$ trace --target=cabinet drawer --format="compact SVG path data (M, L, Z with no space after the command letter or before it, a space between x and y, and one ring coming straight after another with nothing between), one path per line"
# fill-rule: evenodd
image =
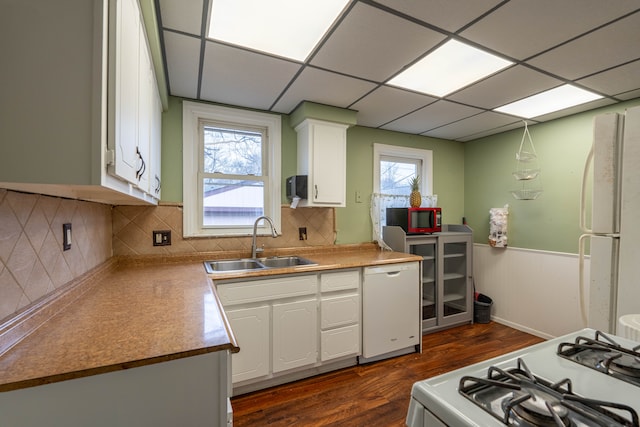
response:
M321 292L325 292L342 290L353 289L358 289L360 282L360 270L351 270L349 271L344 271L329 273L324 273L320 275Z
M360 328L358 324L353 325L321 332L321 362L340 357L360 354Z
M315 294L317 290L317 277L314 273L314 275L283 277L240 282L226 283L217 284L217 291L223 306L263 301L306 295Z
M360 313L360 301L358 293L336 297L324 298L321 301L321 329L328 329L355 323L359 323Z

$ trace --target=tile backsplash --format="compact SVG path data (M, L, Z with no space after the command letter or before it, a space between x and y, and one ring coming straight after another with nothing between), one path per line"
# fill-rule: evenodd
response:
M198 252L241 251L250 254L252 237L198 238L182 238L182 205L162 204L158 206L113 206L96 203L0 189L0 322L12 317L23 309L116 255L120 256L189 254ZM258 244L266 249L323 246L333 245L335 241L335 210L331 208L308 208L292 209L286 205L281 207L281 235L277 238L258 236ZM153 230L170 230L172 234L171 246L153 246L152 234ZM63 227L65 223L72 223L72 241L70 250L63 251ZM299 227L306 227L308 240L299 240Z
M114 255L124 256L129 255L165 255L201 252L232 251L245 251L249 254L251 247L251 237L189 238L182 238L182 226L183 222L182 205L162 204L156 207L134 206L116 206L113 211L113 245ZM277 238L258 236L258 246L264 245L265 249L297 247L307 247L333 245L335 241L335 210L331 208L306 208L292 209L286 205L281 207L281 235ZM153 246L152 234L153 230L171 230L171 246ZM307 240L299 240L299 227L307 227Z
M111 206L96 203L32 194L28 194L0 189L0 320L13 315L20 310L107 260L112 256L112 221ZM63 251L63 223L72 223L72 234L71 249Z

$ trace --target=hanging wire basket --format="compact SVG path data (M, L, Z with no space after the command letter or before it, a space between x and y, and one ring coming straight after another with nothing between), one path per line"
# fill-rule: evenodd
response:
M521 200L534 200L541 195L543 191L539 182L540 169L538 165L538 157L532 139L528 130L527 122L524 121L525 126L519 149L515 156L516 160L516 169L512 174L514 178L522 183L521 188L511 191L512 196L516 199Z

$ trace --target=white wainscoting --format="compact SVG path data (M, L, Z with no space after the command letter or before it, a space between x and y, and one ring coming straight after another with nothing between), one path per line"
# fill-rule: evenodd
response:
M491 314L492 320L544 338L553 338L586 327L581 315L580 302L578 259L576 254L561 253L509 247L505 248L496 248L482 244L474 244L474 274L476 291L484 294L494 299ZM585 261L585 289L584 305L588 308L589 257Z

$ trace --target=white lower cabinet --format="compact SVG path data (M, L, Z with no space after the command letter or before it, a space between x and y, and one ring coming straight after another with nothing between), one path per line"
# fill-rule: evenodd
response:
M216 281L216 288L241 351L232 355L231 369L234 392L250 391L289 381L320 372L355 365L361 350L361 278L360 269L331 270L317 274L286 275L250 280L232 280Z
M270 370L270 305L261 306L241 309L227 310L227 316L232 326L235 337L242 351L232 355L232 382L239 382L268 375Z
M317 344L318 340L317 313L317 300L315 298L307 300L278 304L273 304L273 372L279 372L316 363L318 358Z

